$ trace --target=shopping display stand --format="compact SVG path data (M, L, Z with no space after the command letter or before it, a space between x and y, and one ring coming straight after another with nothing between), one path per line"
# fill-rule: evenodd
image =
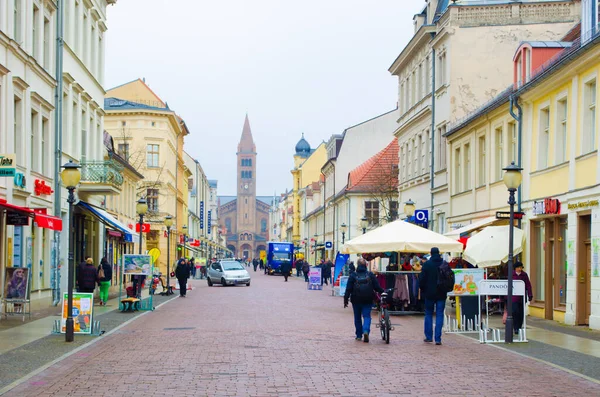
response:
M31 280L29 268L20 268L6 267L3 281L4 285L2 299L2 317L6 319L10 316L22 316L22 320L24 323L26 315L31 319L30 285ZM26 274L26 284L24 293L18 295L23 295L17 298L10 297L8 290L9 279L12 277L13 272L17 271L20 271Z
M504 338L505 328L489 328L489 314L488 305L486 305L486 314L485 329L479 329L480 343L504 343ZM508 286L508 280L485 280L481 282L480 288L481 294L486 296L486 302L489 295L502 296L507 296ZM526 295L525 283L521 280L513 280L513 296L517 296L523 298L523 306L525 309L526 303L525 299ZM518 330L518 338L513 340L514 343L523 343L528 342L526 330L526 316L524 313L523 327Z
M125 254L122 259L122 281L119 286L119 309L123 312L148 311L154 310L153 301L151 271L153 267L153 258L149 255L145 255ZM133 261L144 263L144 270L138 272L129 270L127 264ZM125 292L123 295L123 285L130 285L135 288L135 296L130 296ZM148 296L144 296L142 282L146 283L148 290ZM144 280L141 279L145 276Z
M423 314L425 310L392 310L388 310L389 315L406 315ZM408 275L410 274L417 275L421 273L420 271L379 271L381 272L377 272L377 274L385 274L383 275L392 274L401 274ZM400 252L398 256L400 259ZM424 308L424 303L423 306Z

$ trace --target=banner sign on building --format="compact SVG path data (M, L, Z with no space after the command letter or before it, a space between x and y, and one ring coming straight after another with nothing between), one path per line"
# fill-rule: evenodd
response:
M533 206L533 215L549 215L560 214L561 204L558 199L553 199L547 198L542 201L534 201Z
M200 217L199 215L200 221L200 229L204 229L204 201L201 201L200 204Z
M0 177L14 177L16 172L16 158L15 154L0 154Z
M73 293L73 304L72 315L74 322L74 334L92 334L93 306L93 293ZM68 294L63 292L62 318L61 321L61 333L66 333L66 323L68 311Z
M211 234L212 224L212 210L209 210L207 213L207 224L208 222L207 229L208 227L207 233L210 234Z

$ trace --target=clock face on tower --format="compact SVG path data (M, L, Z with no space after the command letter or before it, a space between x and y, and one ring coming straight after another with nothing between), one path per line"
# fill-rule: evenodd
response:
M245 184L244 186L244 190L245 188L247 191L248 187L248 184Z

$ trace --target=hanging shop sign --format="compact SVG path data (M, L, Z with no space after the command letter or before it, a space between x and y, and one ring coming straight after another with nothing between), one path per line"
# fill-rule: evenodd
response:
M510 219L510 212L508 211L497 211L495 217L496 215L496 219ZM526 213L522 212L514 212L513 215L514 219L523 219Z
M586 208L599 206L600 205L600 201L598 200L587 200L589 201L584 201L573 203L569 203L568 205L568 209L571 210L585 209Z
M15 212L7 212L6 217L6 219L7 225L20 226L28 226L29 224L29 219L30 219L29 215Z
M142 232L145 233L149 233L151 228L150 225L151 224L143 223L142 226ZM136 232L140 233L140 224L138 223L136 223Z
M552 199L548 198L541 201L534 201L533 206L533 215L551 215L560 214L561 204L558 199Z
M25 189L26 187L26 179L23 173L16 173L13 180L15 186L21 188L21 189Z
M200 229L204 229L204 201L201 201L200 204Z
M0 154L0 177L14 177L16 173L16 158L15 154Z
M207 224L208 222L207 228L208 226L207 234L211 234L212 222L212 210L209 210L207 214Z
M34 182L34 193L36 196L45 195L49 195L53 193L54 192L52 188L43 180L36 179Z
M428 228L429 211L427 210L416 210L414 213L414 223L419 226L421 226L425 228Z

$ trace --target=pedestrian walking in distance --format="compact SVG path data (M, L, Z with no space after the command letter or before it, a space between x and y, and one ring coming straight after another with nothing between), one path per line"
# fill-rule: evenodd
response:
M308 282L309 280L309 276L310 266L308 262L307 261L303 261L302 267L302 271L304 275L305 282Z
M363 340L366 344L369 340L371 320L371 311L376 292L382 293L384 291L379 284L374 274L368 271L365 259L361 258L357 261L357 267L356 272L352 273L349 277L346 290L344 297L344 309L348 306L349 300L353 307L356 338L357 341Z
M180 290L180 297L186 297L187 287L187 281L190 273L189 271L189 267L184 258L180 258L178 262L176 267L175 274L179 284Z
M522 328L524 320L524 304L522 296L512 296L513 315L514 319L513 325L515 334L518 334L519 330ZM513 280L521 280L525 283L526 295L530 303L533 299L533 296L531 283L527 273L523 269L523 262L517 261L514 265Z
M257 270L257 266L258 268L259 263L258 259L254 258L252 261L253 269L254 267L254 272L258 271Z
M289 261L285 261L281 263L280 269L283 276L284 276L285 282L287 282L292 270L292 263Z
M441 339L447 293L451 291L454 285L454 274L452 270L443 260L437 247L431 248L431 256L429 260L425 262L419 277L419 286L425 298L424 342L429 343L433 343L433 313L435 308L436 314L435 337L435 345L442 345Z
M106 258L102 258L99 266L97 270L100 290L100 305L105 306L108 300L109 294L109 289L111 284L112 276L112 268L108 262Z

